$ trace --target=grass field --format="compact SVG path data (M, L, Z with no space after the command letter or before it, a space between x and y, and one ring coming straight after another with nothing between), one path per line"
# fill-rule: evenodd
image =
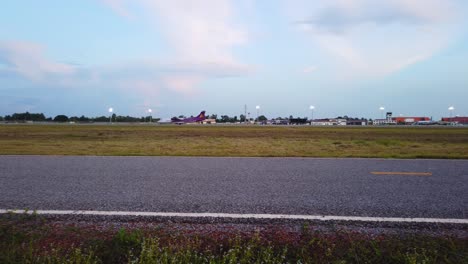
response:
M230 156L253 157L361 157L396 158L443 158L468 159L468 128L430 127L354 127L256 126L195 126L185 125L181 126L161 125L146 126L142 125L0 125L0 154L80 155L119 155L180 156Z

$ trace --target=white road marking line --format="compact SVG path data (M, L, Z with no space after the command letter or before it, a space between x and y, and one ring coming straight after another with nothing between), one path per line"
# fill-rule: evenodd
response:
M0 209L0 214L6 214L10 213L19 214L55 215L83 215L106 216L135 216L158 217L174 217L197 218L221 218L244 219L276 219L299 220L341 221L381 222L387 222L426 223L460 224L468 224L468 219L456 219L434 218L410 218L388 217L370 217L348 216L337 216L315 215L297 215L275 214L240 214L218 213L187 213L165 212L137 212L115 211L97 211L75 210L34 210Z

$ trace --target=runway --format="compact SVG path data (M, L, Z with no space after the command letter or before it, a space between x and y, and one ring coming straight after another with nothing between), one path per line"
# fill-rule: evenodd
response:
M468 160L400 160L378 159L326 159L304 158L215 158L183 157L101 157L79 156L0 156L0 210L10 209L87 211L140 212L245 215L282 215L393 218L450 219L468 219Z

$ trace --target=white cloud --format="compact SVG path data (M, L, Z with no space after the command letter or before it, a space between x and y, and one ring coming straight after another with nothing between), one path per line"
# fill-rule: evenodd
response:
M149 96L157 97L161 91L171 91L184 96L193 96L199 93L199 86L205 79L221 78L241 76L249 73L252 70L239 65L217 64L215 63L197 64L189 62L159 62L146 60L146 61L125 62L119 65L105 66L98 69L94 69L93 72L97 72L99 77L99 82L113 82L118 88L129 90L135 89Z
M213 1L209 0L191 1L176 0L172 1L154 0L99 0L124 19L138 20L154 28L156 34L165 35L172 52L163 58L150 57L137 59L131 62L123 61L116 65L86 66L80 66L57 62L46 55L46 48L37 43L27 42L16 42L0 43L0 76L15 74L33 82L45 84L55 87L73 87L77 88L90 87L114 87L118 89L135 90L151 97L157 97L163 91L170 91L181 95L192 96L200 93L199 88L204 81L215 78L234 77L245 75L252 71L252 67L236 60L234 53L234 48L247 42L247 31L235 22L235 14L233 5L230 0Z
M105 2L118 14L124 17L140 17L147 20L154 29L165 36L173 52L167 56L171 59L165 58L164 68L172 68L178 73L174 74L168 69L167 75L163 77L167 86L171 89L188 95L196 93L196 85L208 78L228 76L234 76L251 71L251 67L237 61L234 55L234 48L246 43L248 38L246 30L236 23L233 4L231 0L201 0L197 1L183 0L174 0L170 1L162 0L106 0ZM142 14L135 15L130 12L130 5L138 6L137 10L144 10ZM151 58L152 62L163 58ZM179 74L180 70L185 74Z
M289 14L295 25L309 36L315 44L334 58L337 68L346 74L354 76L381 76L395 72L418 62L426 60L450 44L460 29L457 20L460 13L458 1L454 0L384 0L380 1L366 0L332 0L316 2L297 0L291 0L286 2Z
M244 44L247 40L247 33L234 24L233 17L233 8L230 1L226 0L219 0L215 1L209 0L192 1L182 0L164 1L166 0L152 1L148 0L143 2L147 7L157 25L161 25L162 29L168 38L177 55L183 59L198 62L204 62L231 63L235 62L232 49L238 45Z
M365 0L337 1L331 0L329 5L321 9L316 14L308 15L311 17L303 19L302 23L311 25L318 30L338 33L342 33L352 28L363 24L386 25L390 24L419 25L443 22L450 18L453 13L453 8L449 1L433 0L398 0L376 1Z
M5 64L4 68L10 72L14 72L27 78L32 80L39 81L55 76L62 75L70 75L74 74L76 70L74 66L67 64L53 61L46 58L43 47L37 44L28 42L21 42L17 41L15 42L0 42L0 63Z
M148 59L111 65L95 66L80 66L56 62L46 56L45 52L46 48L37 43L14 41L16 42L0 43L0 78L7 78L12 75L19 76L36 84L45 84L49 87L66 88L111 88L129 91L136 91L152 98L156 98L164 91L169 91L180 95L191 96L198 94L198 86L203 80L215 78L235 77L247 74L251 70L243 65L232 63L199 63L178 61L160 62Z
M310 73L314 72L318 70L318 67L316 66L310 66L305 68L304 68L302 72L307 74Z
M121 16L128 18L133 18L133 17L130 12L126 9L125 5L125 0L101 0L104 4L108 5L114 12Z

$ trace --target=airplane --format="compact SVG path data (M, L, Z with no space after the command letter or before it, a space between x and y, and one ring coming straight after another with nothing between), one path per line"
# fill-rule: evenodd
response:
M437 125L440 123L433 121L418 121L416 122L415 122L411 125Z
M160 119L157 123L160 124L172 124L171 118L164 118Z
M206 119L205 112L206 111L202 111L198 116L194 117L187 118L183 119L181 119L174 117L171 120L171 122L175 124L179 124L194 123L201 122Z

